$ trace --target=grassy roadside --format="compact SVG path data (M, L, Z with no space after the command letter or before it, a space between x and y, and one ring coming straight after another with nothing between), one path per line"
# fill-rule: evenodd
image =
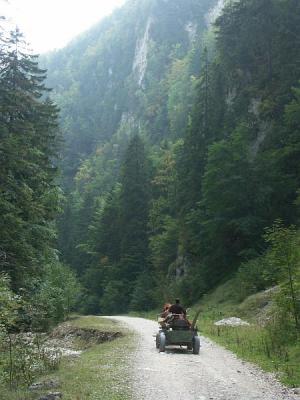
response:
M213 292L205 297L199 304L192 307L190 314L191 318L199 308L202 310L198 323L201 333L236 354L239 358L256 364L266 371L275 373L280 381L284 384L291 387L300 387L300 343L290 342L285 337L273 334L268 327L261 323L262 319L266 318L265 311L266 305L271 301L271 294L266 292L257 294L249 297L241 303L232 300L235 288L231 281L229 281L219 287ZM245 320L251 324L250 326L240 326L236 327L224 326L217 327L213 323L219 320L234 316Z
M63 400L125 400L131 398L131 393L130 384L131 378L130 374L131 354L134 349L134 335L125 328L113 321L96 317L80 317L71 321L72 325L81 328L89 328L96 329L107 332L122 332L123 336L112 341L93 346L83 352L81 356L76 359L64 358L61 363L58 370L42 378L57 380L61 383L57 389L43 391L32 394L27 391L11 392L0 391L0 399L11 400L32 400L37 398L42 394L52 391L58 391L63 393Z
M263 370L276 373L279 380L286 385L293 387L300 387L300 348L299 344L282 344L279 346L273 342L270 334L267 329L254 324L248 327L226 327L228 326L216 327L214 324L215 321L209 311L204 313L200 321L201 333L233 352L241 359L252 362L260 366ZM228 316L239 316L236 312Z
M74 362L64 359L56 376L61 381L61 388L64 400L125 400L130 398L130 377L129 370L131 349L134 350L134 342L132 334L123 327L112 321L96 317L82 317L72 322L75 326L96 329L103 331L122 331L124 336L113 341L94 346L83 353L80 358Z

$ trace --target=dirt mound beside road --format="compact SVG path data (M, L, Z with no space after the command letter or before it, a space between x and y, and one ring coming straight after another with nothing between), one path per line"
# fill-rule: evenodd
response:
M75 327L68 323L60 325L53 330L50 336L50 340L62 340L70 344L80 340L81 348L82 346L85 348L98 344L113 340L117 338L122 336L122 332L103 332L99 330L95 329L87 328L81 328Z

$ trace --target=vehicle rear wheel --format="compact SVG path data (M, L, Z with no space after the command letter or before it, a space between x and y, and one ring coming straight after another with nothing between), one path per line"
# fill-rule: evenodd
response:
M159 338L160 334L158 332L156 335L156 348L159 349Z
M200 338L197 336L196 335L193 339L193 354L199 354L200 350Z
M159 351L161 352L165 352L166 341L166 337L164 333L162 331L159 335Z

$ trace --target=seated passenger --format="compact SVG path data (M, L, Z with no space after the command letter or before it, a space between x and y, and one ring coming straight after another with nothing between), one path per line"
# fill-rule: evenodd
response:
M163 307L163 312L162 310L161 316L162 318L166 318L169 313L169 309L171 306L171 304L169 303L165 303Z
M177 314L179 315L183 314L185 318L186 316L186 309L180 304L180 300L178 299L177 298L175 304L171 305L172 306L168 309L169 313Z

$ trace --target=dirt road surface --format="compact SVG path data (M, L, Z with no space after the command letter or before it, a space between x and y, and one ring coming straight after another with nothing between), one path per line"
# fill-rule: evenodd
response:
M157 323L146 319L127 317L113 317L123 323L136 332L137 349L133 359L134 364L133 389L136 400L249 400L299 400L300 396L296 395L293 391L285 388L270 374L263 373L259 368L238 359L230 352L224 349L205 338L201 338L201 344L200 355L194 355L182 349L168 350L164 353L159 353L155 346L155 340L153 336L158 330Z

